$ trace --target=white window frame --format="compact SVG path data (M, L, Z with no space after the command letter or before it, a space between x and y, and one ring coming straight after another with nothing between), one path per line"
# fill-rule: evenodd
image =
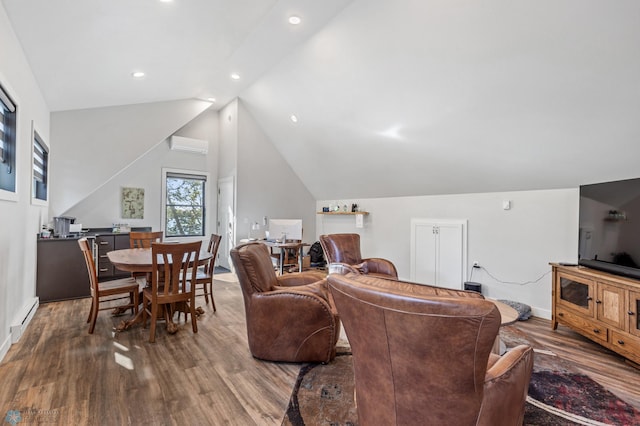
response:
M196 241L205 239L208 241L207 235L211 234L210 228L211 230L209 218L211 210L211 187L212 183L210 177L210 173L205 171L197 170L178 169L168 168L162 168L161 172L162 176L161 189L161 229L164 233L165 239L185 241ZM182 174L206 177L205 192L204 196L205 200L204 229L204 236L175 237L166 235L166 219L167 189L166 185L167 175L171 173Z
M50 168L50 147L44 140L41 132L38 131L35 125L34 121L32 121L31 134L31 161L32 165L31 170L31 201L32 205L47 206L49 205L49 192L50 184L49 186ZM37 135L38 142L47 152L47 161L45 177L46 182L46 198L45 201L34 196L34 181L35 179L33 167L33 160L34 156L36 135Z
M0 200L16 202L19 200L20 180L18 176L19 167L21 156L18 148L21 134L20 129L22 114L18 112L16 113L15 134L15 143L13 155L15 156L14 172L16 177L15 191L10 191L0 188ZM8 96L10 96L17 109L21 102L15 91L0 72L0 83L4 89Z

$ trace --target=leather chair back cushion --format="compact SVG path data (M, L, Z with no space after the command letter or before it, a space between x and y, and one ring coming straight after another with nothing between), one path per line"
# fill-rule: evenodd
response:
M243 286L243 291L248 294L259 293L272 290L277 284L277 278L275 272L267 246L261 243L251 243L231 249L231 257L238 275L244 275L246 279L238 279ZM246 283L250 283L250 287L246 286Z
M328 279L333 296L352 348L357 391L357 405L362 424L448 424L454 411L457 424L475 424L482 403L484 380L488 358L500 325L500 313L493 303L482 299L416 295L408 296L364 285L352 286L348 277L332 275Z
M362 263L360 244L360 234L333 234L331 235L321 235L320 238L321 245L323 246L328 263L334 263L336 262L354 265Z

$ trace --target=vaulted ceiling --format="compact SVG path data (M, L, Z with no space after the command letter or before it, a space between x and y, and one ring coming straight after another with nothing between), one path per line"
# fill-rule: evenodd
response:
M316 198L325 199L523 190L574 187L580 184L640 176L640 24L640 2L633 0L476 1L468 0L187 0L104 0L93 2L78 0L2 0L49 107L54 111L189 98L216 98L216 109L238 96ZM130 73L141 69L147 76L134 80ZM303 21L295 26L286 21L293 14ZM240 80L229 79L237 71Z

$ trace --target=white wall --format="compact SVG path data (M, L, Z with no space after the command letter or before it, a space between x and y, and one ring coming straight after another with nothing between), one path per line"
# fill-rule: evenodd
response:
M34 301L35 293L36 261L36 238L41 222L47 223L47 208L31 204L31 127L33 122L46 143L55 151L55 144L49 139L49 111L8 19L4 6L0 2L0 82L17 104L17 159L16 168L17 190L11 201L0 196L0 277L0 361L9 348L11 340L10 328L13 323L22 319L23 309Z
M92 109L56 112L51 115L51 138L56 142L57 150L51 153L51 197L50 212L52 216L62 215L110 179L132 164L175 132L191 121L209 107L210 103L193 99Z
M261 228L257 231L251 230L251 237L258 238L264 237L263 217L287 219L303 219L303 241L313 242L315 235L315 199L245 107L241 100L238 107L238 163L237 186L237 239L248 238L251 223L257 222Z
M434 196L318 201L316 206L319 212L325 206L339 201L343 204L359 203L361 210L369 211L362 229L356 229L354 216L317 215L317 234L355 232L361 234L362 257L382 257L391 260L396 266L401 279L408 279L410 271L410 222L412 218L468 219L468 248L469 272L472 261L478 261L484 270L474 270L472 280L481 283L483 292L489 298L513 300L531 305L535 315L550 319L551 301L551 279L549 262L577 261L578 245L578 189L550 190ZM503 210L502 204L506 200L511 201L511 210ZM519 284L541 279L537 283Z
M105 182L96 190L67 210L65 214L77 218L77 222L82 223L84 227L109 227L114 223L128 223L132 226L150 226L154 230L161 230L162 186L162 168L182 169L210 173L210 179L207 183L207 191L206 198L210 204L207 210L206 235L215 232L218 146L218 117L216 111L206 111L175 133L181 136L205 140L209 141L209 153L205 155L170 150L167 139L156 145ZM120 198L122 187L145 188L144 219L122 219ZM122 156L135 154L122 152ZM90 158L79 160L90 162ZM58 117L54 114L53 121Z

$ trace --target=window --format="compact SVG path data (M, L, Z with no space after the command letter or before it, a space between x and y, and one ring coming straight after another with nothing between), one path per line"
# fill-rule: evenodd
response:
M171 172L167 171L165 174L165 183L166 187L165 200L165 237L174 237L205 236L205 192L207 176L198 174Z
M32 197L35 199L45 201L47 200L48 163L48 148L38 133L34 128L33 135L33 170Z
M16 106L2 86L0 86L0 189L11 192L16 192L15 154L16 149Z

